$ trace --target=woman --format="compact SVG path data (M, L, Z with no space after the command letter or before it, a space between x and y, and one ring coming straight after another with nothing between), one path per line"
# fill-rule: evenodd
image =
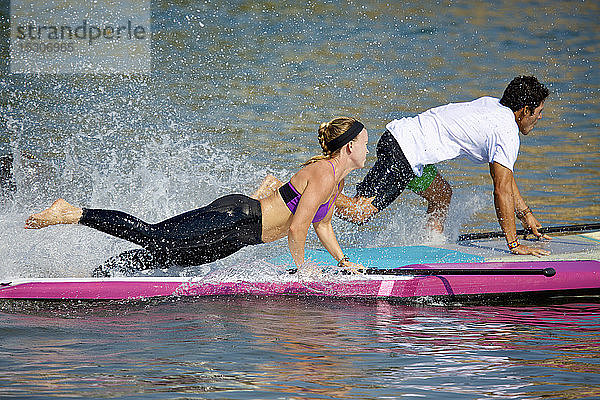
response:
M229 195L218 199L207 206L181 214L156 224L148 224L128 214L119 211L81 208L73 206L62 199L57 200L51 207L28 218L25 224L25 229L37 229L58 224L79 224L88 226L139 245L144 248L126 252L107 261L105 265L94 271L94 276L110 276L109 271L116 267L140 270L174 265L187 266L205 264L228 256L248 245L271 242L287 236L290 253L298 268L304 263L304 248L311 221L320 241L338 263L339 267L354 269L362 267L345 257L336 239L331 223L335 200L343 188L345 177L353 170L364 167L367 151L368 134L363 125L353 118L339 117L321 125L318 132L323 154L312 158L284 185L274 191L273 181L265 180L253 198L239 194Z

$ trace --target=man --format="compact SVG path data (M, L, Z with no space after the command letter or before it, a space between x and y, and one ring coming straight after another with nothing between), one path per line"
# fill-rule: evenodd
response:
M516 234L515 215L539 238L549 238L537 231L541 226L520 194L513 175L513 169L519 150L519 132L528 135L541 117L545 99L549 96L549 90L533 76L518 76L511 81L500 100L490 97L483 97L470 102L450 104L430 109L412 118L391 121L377 144L377 161L361 183L357 184L357 196L353 199L341 194L336 203L336 214L342 218L361 225L392 202L408 187L428 201L429 224L431 228L442 232L452 193L450 186L437 171L433 164L463 156L480 163L488 163L494 186L494 202L499 223L505 235L510 251L516 254L548 255L547 251L528 247L518 242Z

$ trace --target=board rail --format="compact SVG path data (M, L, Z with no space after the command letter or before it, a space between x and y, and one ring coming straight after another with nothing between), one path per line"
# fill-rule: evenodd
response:
M498 262L484 264L487 269L520 271L530 269L544 270L552 268L556 273L550 277L542 274L499 273L487 275L481 274L470 275L464 272L469 269L481 269L482 265L474 264L420 264L400 269L409 271L408 275L371 275L342 277L338 276L326 277L321 281L305 281L283 273L283 281L236 281L210 282L198 277L155 277L35 279L8 280L0 285L0 299L102 300L120 300L159 297L189 297L245 295L266 296L279 296L286 295L303 296L406 299L407 298L430 297L478 296L492 294L521 293L556 293L581 290L600 290L600 262L593 260L574 261ZM445 273L432 275L420 274L419 270L434 270Z

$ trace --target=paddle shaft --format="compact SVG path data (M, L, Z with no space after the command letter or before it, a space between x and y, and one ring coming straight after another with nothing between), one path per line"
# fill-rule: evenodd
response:
M589 224L582 224L558 226L544 227L538 229L538 232L542 234L553 233L581 232L583 231L600 230L600 223L593 223ZM503 237L506 235L501 231L496 231L494 232L488 232L464 234L460 235L458 239L459 242L464 241ZM533 232L529 229L517 229L517 235L527 235Z
M543 275L550 278L556 274L555 268L549 268L515 269L466 269L430 268L426 269L404 268L388 269L368 268L365 270L359 270L359 273L367 275L385 275L408 276L421 276L444 275ZM340 270L341 275L351 275L353 272L346 270ZM291 269L287 271L291 274L297 273L297 269Z
M555 268L518 269L446 269L442 268L422 269L403 268L393 269L385 269L369 268L363 271L368 275L405 275L414 276L449 275L543 275L547 277L553 277L556 273ZM352 273L346 270L342 270L342 274L347 275Z

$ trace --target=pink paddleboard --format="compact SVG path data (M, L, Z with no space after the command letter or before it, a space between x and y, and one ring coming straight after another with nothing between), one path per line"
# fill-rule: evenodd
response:
M79 278L61 279L35 279L0 282L0 299L62 299L97 300L134 299L175 296L221 296L244 295L271 296L291 295L299 296L413 299L421 297L443 297L497 295L552 295L600 294L600 262L592 260L568 261L492 262L476 263L415 264L401 268L416 269L415 274L403 275L329 276L321 281L301 281L297 276L282 273L281 280L270 282L231 281L209 282L200 278L178 277ZM481 269L497 269L504 273L497 275L460 274L418 275L418 269L443 269L476 270ZM552 268L557 272L554 276L506 274L507 269L539 269Z

